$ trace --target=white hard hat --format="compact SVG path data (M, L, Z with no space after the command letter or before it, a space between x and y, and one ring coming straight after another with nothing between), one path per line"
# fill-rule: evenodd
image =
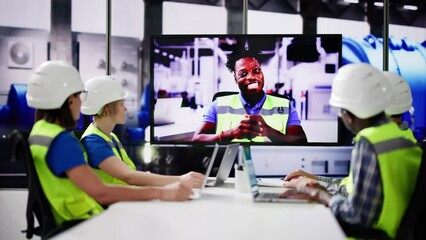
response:
M382 73L381 71L370 65L365 63L355 63L346 65L340 68L333 80L331 97L329 101L330 105L348 110L357 117L361 119L366 119L374 116L384 111L390 104L392 100L393 94L392 88L390 83Z
M85 87L87 91L87 95L86 99L82 103L81 112L86 115L94 115L99 114L100 110L107 104L112 102L126 98L128 94L124 91L120 83L111 76L99 76L90 79L85 82Z
M385 113L389 115L396 115L401 114L407 111L411 108L413 99L412 98L411 90L409 84L402 77L395 73L387 72L382 72L385 76L390 82L394 93L394 97L389 107L385 109Z
M62 61L48 61L41 64L31 75L28 83L28 87L26 95L28 106L39 109L49 110L50 109L59 109L68 97L75 93L80 92L84 90L84 85L77 70L72 66Z

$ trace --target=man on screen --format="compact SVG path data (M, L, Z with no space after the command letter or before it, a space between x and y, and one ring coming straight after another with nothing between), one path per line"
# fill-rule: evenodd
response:
M235 81L241 93L219 97L213 102L207 112L203 117L203 122L201 126L194 134L193 141L214 141L219 142L240 141L267 142L265 141L280 142L297 142L302 143L307 142L306 136L303 129L300 124L300 120L295 109L287 98L268 95L263 91L264 83L264 77L259 59L260 52L241 47L236 49L227 56L226 66L234 76Z

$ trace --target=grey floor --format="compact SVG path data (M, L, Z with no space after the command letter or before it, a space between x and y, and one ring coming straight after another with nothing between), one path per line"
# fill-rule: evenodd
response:
M26 239L25 234L20 231L26 229L26 223L25 212L27 200L28 191L25 189L0 189L0 240L22 240ZM41 238L35 236L31 239L39 240Z

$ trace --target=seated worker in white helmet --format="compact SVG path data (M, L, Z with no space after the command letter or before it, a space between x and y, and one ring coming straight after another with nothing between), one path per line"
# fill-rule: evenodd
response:
M332 106L338 108L340 117L348 130L356 134L354 139L355 143L351 156L350 172L345 185L345 192L332 195L319 184L313 183L283 193L282 197L289 197L309 199L323 204L329 207L342 225L352 224L376 228L385 232L390 238L394 238L399 225L413 193L421 161L422 151L415 140L410 137L393 122L386 117L385 111L391 103L393 95L391 84L381 72L370 65L363 63L345 65L340 68L333 81L331 97L329 101Z
M29 143L37 174L46 197L50 204L56 223L60 224L66 221L86 219L98 214L104 210L102 206L121 201L157 199L179 201L188 200L192 192L190 187L187 183L179 182L163 187L139 188L109 185L105 185L88 164L84 154L84 149L77 138L67 130L76 126L76 122L80 116L81 98L84 93L84 85L77 70L72 66L60 61L47 61L39 66L30 77L26 97L29 106L36 109L35 123L29 135Z
M410 87L406 81L401 77L395 73L388 72L384 71L383 74L390 83L394 94L390 104L385 110L386 115L393 121L399 125L400 129L405 130L408 137L415 139L413 134L409 128L406 122L402 121L402 115L409 110L412 106L412 96ZM343 186L347 180L341 179L335 179L327 177L318 176L307 173L302 170L298 170L291 173L286 176L285 181L291 181L283 186L288 187L298 187L303 186L314 181L318 181L329 190L329 192L333 193L337 191Z
M124 124L126 120L126 113L127 109L124 104L124 100L127 96L120 83L110 76L100 76L89 79L84 85L87 91L87 97L82 102L81 112L86 115L93 115L93 121L88 127L82 135L81 140L87 151L89 163L95 170L105 183L109 183L124 184L142 186L162 186L181 181L185 182L193 188L200 188L204 178L203 174L195 172L190 172L180 176L172 176L160 175L141 171L137 171L134 164L125 151L118 138L112 131L117 124Z
M385 71L383 73L390 82L391 83L394 94L393 100L390 106L386 108L385 112L389 117L393 121L397 123L402 130L406 130L412 134L412 133L408 126L407 122L402 120L402 116L405 112L409 111L412 106L412 101L413 101L410 87L407 81L402 78L402 77L395 73Z

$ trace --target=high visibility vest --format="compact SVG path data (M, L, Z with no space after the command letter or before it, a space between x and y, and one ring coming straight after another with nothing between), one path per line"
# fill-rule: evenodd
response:
M89 126L85 131L82 136L81 139L89 135L94 134L99 136L107 142L113 151L116 157L117 157L123 161L130 169L135 170L136 170L136 168L133 162L128 156L117 136L113 133L111 131L111 137L108 136L96 127L95 127L93 123L89 125ZM114 184L127 185L125 182L110 175L106 172L100 169L95 169L94 167L94 170L102 180L105 183L110 184ZM111 138L112 136L118 145L119 150L115 146Z
M57 224L61 224L65 221L85 219L89 218L94 215L98 214L104 210L96 201L67 178L57 177L50 169L46 161L46 157L51 143L59 134L65 131L65 129L55 124L49 123L44 120L39 120L34 124L29 137L30 150L34 161L35 167L41 186L46 197L50 204L54 218Z
M377 155L383 190L383 199L382 208L378 220L373 226L386 232L391 238L395 237L398 227L408 205L415 187L416 182L422 155L422 150L419 146L414 138L410 136L409 132L401 130L394 121L379 126L366 128L358 133L355 138L356 143L362 137L366 138L373 146ZM355 189L353 189L353 177L351 173L347 179L347 186L348 194L353 194Z
M246 111L240 99L238 94L226 96L217 98L217 111L216 134L218 134L225 130L228 130L239 125L244 118ZM259 114L260 114L268 125L278 131L286 135L286 129L289 116L290 102L288 99L267 95L266 94L266 99ZM255 142L265 142L265 137L258 136L251 140ZM247 139L235 139L232 141L246 142L251 141Z
M353 192L353 178L351 168L347 177L343 178L341 182L340 181L340 186L345 186L346 190L349 194ZM412 132L410 129L406 129L404 130L403 131L402 129L404 138L410 139L410 141L415 142L417 141ZM348 180L351 179L350 181Z

